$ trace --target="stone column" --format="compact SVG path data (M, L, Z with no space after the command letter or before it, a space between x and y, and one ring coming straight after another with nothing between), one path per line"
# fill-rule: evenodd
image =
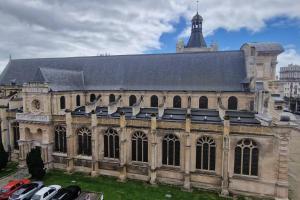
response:
M96 176L98 175L99 165L98 166L99 160L99 138L97 130L97 117L95 112L94 111L91 115L91 122L92 140L92 169L91 176Z
M10 138L8 134L8 125L7 114L6 109L9 107L5 106L0 106L0 112L1 126L0 135L1 133L2 143L3 145L5 150L8 151L9 149L10 142Z
M190 190L191 187L190 182L190 178L191 154L191 143L190 139L191 121L189 113L186 117L185 131L184 138L184 143L185 141L184 148L184 154L185 152L184 161L184 189L189 190Z
M66 110L66 125L67 149L67 172L71 173L74 169L74 165L75 147L75 136L73 133L72 117L71 112L70 110Z
M120 170L119 181L123 182L126 181L127 175L127 171L126 166L127 162L126 157L127 148L126 133L126 124L125 113L121 112L123 113L120 113L120 134L119 132L120 140L120 152L119 150L120 156Z
M150 184L156 184L157 172L156 173L157 165L157 135L156 137L157 131L156 132L157 127L156 116L154 113L152 116L151 114L151 125L150 140L151 149L150 160L150 168L149 172L150 178L149 176L150 182Z
M224 124L223 139L223 143L222 162L222 177L221 194L219 195L224 196L228 196L229 194L228 188L229 186L229 170L228 172L229 166L229 158L228 160L229 154L229 146L230 142L229 138L230 128L230 122L228 118L227 120L225 115L224 120Z
M279 142L278 147L278 154L279 152L278 159L278 175L277 179L275 197L276 200L288 200L288 170L289 152L289 148L290 130L288 129L280 129L280 133L278 133L278 138Z

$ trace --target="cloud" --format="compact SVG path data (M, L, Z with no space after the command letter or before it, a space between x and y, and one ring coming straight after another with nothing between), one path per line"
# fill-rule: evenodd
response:
M278 57L277 73L279 73L280 67L285 67L289 65L290 64L295 64L300 65L300 56L299 52L296 51L293 47L293 45L287 45L289 46L285 47L285 51L281 54Z
M163 33L171 32L175 30L175 25L183 16L188 22L195 13L195 1L189 0L76 0L63 1L59 0L1 0L0 5L0 71L7 62L9 54L14 58L49 57L78 56L94 55L107 53L114 54L125 54L140 53L161 48L160 38ZM223 28L227 30L238 30L243 27L253 31L258 31L265 26L265 21L277 16L284 16L294 19L300 19L300 0L253 0L247 3L239 0L222 1L218 0L199 0L199 12L204 18L204 31L206 35L211 34L218 28ZM189 33L190 24L186 24L185 35Z

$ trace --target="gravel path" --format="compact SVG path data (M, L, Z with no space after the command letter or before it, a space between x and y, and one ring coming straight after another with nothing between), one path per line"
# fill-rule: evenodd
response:
M27 168L19 168L17 172L8 176L4 177L0 179L0 187L1 187L7 184L10 180L19 179L23 179L29 177L28 171Z

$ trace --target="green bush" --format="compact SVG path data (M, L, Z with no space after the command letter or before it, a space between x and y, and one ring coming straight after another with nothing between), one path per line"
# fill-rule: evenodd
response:
M9 155L5 150L3 146L1 139L0 141L0 171L6 167L8 162Z
M44 167L44 165L43 161L41 157L41 153L40 148L37 148L33 149L27 154L26 161L29 173L30 173L33 179L41 180L45 175L46 171Z

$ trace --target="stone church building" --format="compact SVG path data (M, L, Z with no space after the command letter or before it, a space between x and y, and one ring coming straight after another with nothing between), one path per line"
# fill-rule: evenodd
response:
M264 196L283 200L288 198L288 149L290 129L290 122L282 113L283 106L281 100L276 93L275 74L278 55L283 52L282 45L275 43L244 43L239 50L227 51L218 51L216 45L207 46L202 34L202 17L197 13L192 20L191 35L187 44L180 40L176 45L177 53L80 57L20 59L11 59L0 76L1 95L0 102L1 138L4 145L14 160L18 160L20 165L25 165L26 154L33 148L40 148L42 158L47 168L60 168L69 171L84 171L93 175L106 175L118 177L122 181L129 179L136 179L146 181L152 184L165 183L181 186L186 189L199 188L214 190L225 196L229 193L256 196Z

